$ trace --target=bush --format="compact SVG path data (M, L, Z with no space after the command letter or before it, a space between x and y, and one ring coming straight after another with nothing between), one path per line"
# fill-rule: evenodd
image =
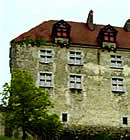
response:
M20 139L6 137L7 136L0 136L0 140L18 140Z
M99 133L95 135L94 134L94 139L92 140L112 140L112 136L109 134L101 132L102 133Z

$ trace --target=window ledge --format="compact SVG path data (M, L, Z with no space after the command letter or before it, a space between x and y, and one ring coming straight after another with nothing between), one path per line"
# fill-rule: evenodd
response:
M38 86L41 88L53 88L53 86Z
M125 93L125 91L114 91L114 90L111 92L116 93L120 93L118 94L122 93Z
M82 90L82 88L70 88L70 90Z
M40 62L40 64L52 64L52 62Z
M110 66L110 68L115 69L123 69L123 67L118 67Z
M68 65L75 66L83 66L83 64L73 64L69 63Z
M124 127L129 127L128 124L121 124L122 129Z

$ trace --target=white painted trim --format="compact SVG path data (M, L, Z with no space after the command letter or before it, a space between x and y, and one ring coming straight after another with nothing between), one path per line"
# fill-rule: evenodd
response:
M40 48L38 52L38 54L39 62L44 64L48 64L53 63L54 55L54 50L53 49L43 48L45 49L41 48ZM40 56L41 52L42 51L51 51L51 61L49 62L41 62L41 54Z
M53 72L40 71L38 74L38 86L41 86L39 85L40 79L40 73L47 74L51 74L52 75L51 79L52 77L52 86L46 87L42 87L45 88L49 88L54 87L54 77Z
M123 57L122 55L116 54L110 54L110 66L111 68L122 69L124 64ZM111 58L112 55L116 57L119 56L121 57L121 66L112 66L111 59L112 61L112 56ZM113 61L116 61L117 63L116 59Z
M83 79L83 74L79 74L71 73L68 75L68 88L71 89L79 90L83 90L83 81L84 77ZM80 89L78 88L70 88L70 77L71 75L76 76L81 76L81 88Z
M119 92L123 93L121 92L125 93L126 91L126 87L125 78L123 77L122 77L115 76L111 77L111 91L114 92L118 92L121 93ZM113 82L112 80L113 78L118 79L122 79L123 81L123 85L124 91L113 91L112 81Z
M67 57L68 61L68 64L71 65L76 65L74 66L78 65L76 66L82 66L84 61L83 62L84 56L84 55L83 51L79 50L70 50L68 53L68 59ZM76 53L77 52L81 53L81 58L80 56L81 60L81 64L71 63L70 62L70 53L72 52ZM75 58L75 57L74 56L74 58Z

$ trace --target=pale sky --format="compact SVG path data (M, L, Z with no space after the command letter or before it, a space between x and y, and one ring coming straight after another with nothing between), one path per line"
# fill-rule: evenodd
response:
M88 14L91 9L94 11L94 23L99 24L106 24L104 25L110 24L114 26L118 26L123 27L127 19L130 19L130 0L0 0L0 18L1 16L0 23L0 92L2 91L2 87L5 82L9 82L10 80L9 59L9 42L16 37L23 33L27 31L46 20L59 20L63 19L67 21L69 21L86 22Z

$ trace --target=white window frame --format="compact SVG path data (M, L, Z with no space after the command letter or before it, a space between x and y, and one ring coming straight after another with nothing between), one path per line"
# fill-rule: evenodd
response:
M112 77L111 82L111 86L112 92L124 93L125 91L125 79L122 77ZM119 88L122 87L122 89ZM115 82L114 80L115 78Z
M53 57L53 50L51 49L40 49L39 52L40 63L45 64L47 64L52 63ZM50 52L48 51L52 52L50 54L52 55L50 55L46 52ZM45 54L42 53L42 51L45 51ZM44 58L44 61L41 59ZM47 60L50 59L50 61Z
M83 52L82 52L79 50L72 50L68 52L68 64L73 65L79 65L77 66L82 65L83 65ZM80 53L80 56L77 55L77 53ZM74 53L73 57L72 55L71 52L72 53ZM73 59L74 62L72 62ZM80 61L80 63L77 62ZM80 59L80 60L79 61L79 59Z
M74 89L81 90L83 89L83 75L82 74L78 74L70 73L69 76L69 81L68 85L70 89ZM80 81L79 82L77 81L77 77L80 77ZM71 76L74 76L74 80L71 80ZM74 83L74 87L71 86L72 81ZM80 83L80 87L77 86L77 82L78 83Z
M123 68L123 63L122 56L120 55L115 55L113 54L109 57L111 57L110 60L111 58L110 62L111 60L111 67L114 68Z
M39 87L49 87L47 88L53 87L53 73L51 72L45 72L41 71L40 73L39 71ZM45 78L42 79L41 76L41 74L45 74ZM47 80L47 75L51 75L52 76L48 79ZM40 84L40 81L44 81L44 85ZM50 81L50 85L47 85L47 81Z

